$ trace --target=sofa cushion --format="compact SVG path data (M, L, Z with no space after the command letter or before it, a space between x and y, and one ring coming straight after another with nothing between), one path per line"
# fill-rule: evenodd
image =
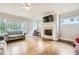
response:
M17 31L16 34L22 34L23 31Z
M24 36L23 34L19 34L17 35L11 35L7 36L10 38L8 39L13 39L20 38Z
M11 35L22 34L22 31L7 31L8 35Z
M23 36L23 34L20 34L16 35L9 35L9 37L16 37Z

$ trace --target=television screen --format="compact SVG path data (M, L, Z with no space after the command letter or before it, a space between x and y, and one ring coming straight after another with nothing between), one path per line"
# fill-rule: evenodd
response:
M54 16L51 15L43 17L43 21L46 22L52 22L53 21L53 17Z

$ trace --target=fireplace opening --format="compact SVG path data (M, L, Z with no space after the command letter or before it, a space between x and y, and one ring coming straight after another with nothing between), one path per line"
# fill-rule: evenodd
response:
M49 35L52 36L52 30L50 30L46 29L45 31L45 35Z

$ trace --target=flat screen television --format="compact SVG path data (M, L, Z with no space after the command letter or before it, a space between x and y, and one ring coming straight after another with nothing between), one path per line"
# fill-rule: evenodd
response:
M46 22L53 22L53 15L50 15L43 17L44 24Z

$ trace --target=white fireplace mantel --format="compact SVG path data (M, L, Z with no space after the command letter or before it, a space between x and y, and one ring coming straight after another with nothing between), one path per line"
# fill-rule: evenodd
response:
M46 14L48 15L42 15L44 16L53 15L54 17L54 21L53 22L49 22L45 23L43 21L41 33L41 37L44 38L55 40L58 40L58 36L59 28L59 16L58 12L53 12L55 13ZM45 33L45 29L51 29L52 31L52 36L48 35L45 35L44 31Z

